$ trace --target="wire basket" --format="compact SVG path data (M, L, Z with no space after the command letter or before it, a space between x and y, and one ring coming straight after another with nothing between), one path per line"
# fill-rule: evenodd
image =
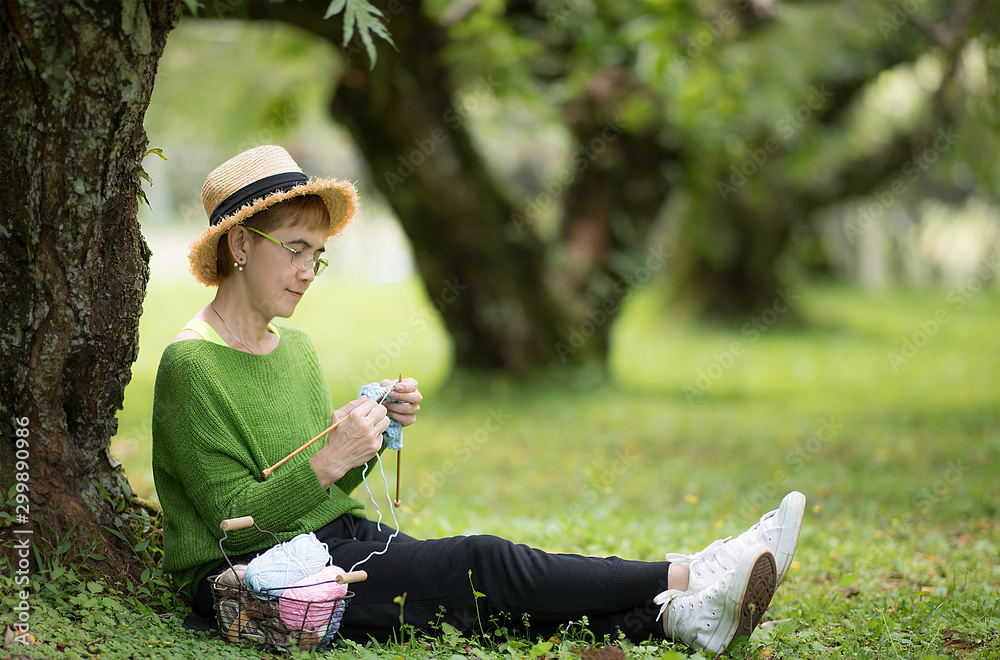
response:
M269 534L278 542L276 535L257 526L251 516L223 520L220 527L223 532L219 547L230 568L219 575L210 577L209 582L217 624L222 635L227 641L259 644L271 651L282 651L294 646L307 651L322 650L330 646L339 627L348 602L355 595L349 591L343 596L319 601L306 601L278 595L286 588L255 590L248 587L231 562L223 546L228 537L228 531L254 526L260 532ZM364 570L339 575L334 581L320 581L311 586L332 583L347 583L363 581L368 576Z

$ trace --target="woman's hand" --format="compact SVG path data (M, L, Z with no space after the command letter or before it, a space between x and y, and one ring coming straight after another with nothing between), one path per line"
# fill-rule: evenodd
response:
M385 405L390 416L400 422L404 427L414 423L417 413L420 409L420 403L422 396L418 389L418 382L412 378L406 378L397 384L395 380L382 380L379 387L395 386L388 396L398 401L392 402L387 399Z
M369 398L360 398L347 404L333 414L332 422L340 422L336 428L328 434L324 445L310 460L322 486L327 488L346 474L351 468L364 464L377 454L383 443L382 435L389 425L386 407Z

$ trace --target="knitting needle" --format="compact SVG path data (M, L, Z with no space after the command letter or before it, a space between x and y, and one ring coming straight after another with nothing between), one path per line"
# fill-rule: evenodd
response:
M263 470L262 473L265 479L278 467L285 463L308 447L333 430L347 417L345 416L315 437L287 456L283 459L272 466Z
M397 452L396 496L393 504L397 509L401 504L400 493L401 461L401 453L402 447L401 445ZM402 376L400 371L399 378L399 382L402 383Z
M270 467L262 471L263 477L266 479L277 468L326 435L337 427L347 416L336 422L328 428L277 463ZM390 387L377 403L381 404L387 397L392 388Z

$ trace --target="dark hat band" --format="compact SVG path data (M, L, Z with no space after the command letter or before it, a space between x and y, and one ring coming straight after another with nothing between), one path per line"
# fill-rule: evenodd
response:
M231 214L249 202L277 192L286 192L297 186L308 183L308 178L300 172L288 172L269 176L253 182L241 188L229 196L217 206L210 216L209 225L214 227L225 217Z

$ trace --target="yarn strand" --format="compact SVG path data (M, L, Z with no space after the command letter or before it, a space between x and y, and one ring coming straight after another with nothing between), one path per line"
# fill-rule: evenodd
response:
M385 547L381 550L372 551L368 556L354 564L348 571L353 572L357 567L365 563L374 556L381 555L386 553L392 540L399 534L398 525L393 508L389 507L392 517L394 525L394 531L386 541ZM367 463L362 474L363 480L379 516L378 525L379 532L381 530L380 526L381 520L381 514L377 503L372 495L365 478L365 473L367 470ZM381 460L380 455L377 455L377 462L380 468L388 498L388 486Z
M365 462L362 473L362 480L372 502L375 507L378 518L377 521L377 527L378 531L381 531L381 524L382 516L380 508L371 491L366 479L366 474L368 470L369 464ZM376 455L377 460L380 462L380 456Z
M372 383L361 387L360 395L365 395L381 404L387 399L395 400L388 396L393 390L393 385L383 389L376 383ZM400 450L402 446L401 432L403 426L396 420L392 420L390 426L384 433L384 438L389 449ZM389 506L394 528L393 533L387 538L385 546L382 550L372 551L368 556L354 564L348 571L352 571L369 560L373 556L385 554L391 542L399 533L398 524L393 507ZM373 495L366 478L370 463L365 463L362 472L362 480L372 502L376 509L377 519L376 523L378 531L381 532L382 513L379 505ZM382 476L387 499L392 502L388 484L381 458L381 454L376 454L376 460ZM402 381L401 373L397 383Z

